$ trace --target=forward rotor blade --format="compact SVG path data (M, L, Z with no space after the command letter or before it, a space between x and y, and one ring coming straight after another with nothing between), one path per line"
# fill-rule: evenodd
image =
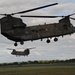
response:
M61 17L63 16L39 16L27 15L21 15L21 17L29 17L40 18L52 18Z
M44 8L51 6L57 5L59 3L53 3L55 4L51 4L39 7L27 10L15 13L12 13L12 15L24 13L30 12L36 10Z
M6 14L0 14L1 15L8 15Z
M7 48L9 50L13 50L15 49Z

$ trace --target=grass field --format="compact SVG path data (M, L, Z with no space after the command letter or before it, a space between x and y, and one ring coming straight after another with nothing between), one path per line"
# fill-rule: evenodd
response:
M40 65L36 66L22 66L8 67L4 67L0 68L0 75L75 75L75 66L49 66L51 65L47 66L49 65L45 66L47 65L39 66Z

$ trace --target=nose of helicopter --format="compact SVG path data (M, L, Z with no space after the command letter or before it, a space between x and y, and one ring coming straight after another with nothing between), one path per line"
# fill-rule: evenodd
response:
M0 25L0 34L1 32L1 23Z
M75 27L73 27L73 33L75 33Z
M11 52L12 55L15 55L13 54L15 53Z
M74 28L74 33L75 31L75 26Z

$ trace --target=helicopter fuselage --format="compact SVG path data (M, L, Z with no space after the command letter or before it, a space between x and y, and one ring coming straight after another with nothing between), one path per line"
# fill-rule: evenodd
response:
M20 51L16 51L11 53L12 55L21 56L27 56L29 55L24 52Z
M22 20L18 18L14 18L14 17L9 19L8 21L7 18L8 17L4 18L3 18L1 22L1 34L8 38L9 39L16 42L30 41L31 39L31 41L41 39L42 40L44 38L49 38L62 36L74 33L75 32L75 28L70 22L69 17L66 18L66 17L60 20L59 19L59 23L46 24L46 23L42 25L28 26L26 28L26 24L23 23Z
M13 50L11 54L13 55L20 56L28 56L30 53L29 49L27 49L23 51L19 51Z

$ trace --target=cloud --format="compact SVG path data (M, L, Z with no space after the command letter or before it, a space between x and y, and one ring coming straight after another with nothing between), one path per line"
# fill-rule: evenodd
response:
M34 50L29 51L32 53L27 57L17 57L10 54L11 53L10 51L6 51L6 48L12 47L10 48L15 48L13 44L15 43L11 41L4 37L5 36L0 35L0 56L1 54L0 62L6 62L21 61L33 60L37 59L37 60L41 59L39 60L46 59L63 59L74 58L75 56L75 34L74 34L70 36L64 36L64 38L60 37L58 38L58 42L54 42L51 38L51 43L47 44L46 41L48 39L44 39L41 43L40 40L32 42L29 41L25 42L25 43L22 47L19 43L18 47L21 48L19 47L23 48L21 47L25 48L24 47L26 48L35 47L37 48ZM25 14L28 15L50 15L48 16L53 15L66 15L74 13L75 11L74 6L75 8L75 0L56 0L58 1L54 0L29 0L30 1L26 0L8 0L10 1L6 0L0 0L0 13L10 13L17 12L29 9L40 6L48 4L50 4L58 2L59 4L55 6L46 8L47 9L41 9L33 12L27 13ZM41 25L45 23L53 23L58 22L60 18L50 19L44 19L40 18L42 19L35 18L37 19L33 18L22 18L23 20L28 26L33 25L37 25L41 24ZM20 17L21 14L17 15L13 15L16 17ZM75 26L74 23L75 25L75 21L71 20L74 26ZM71 16L74 17L75 17L75 16Z
M42 55L38 52L34 52L36 56L37 55L40 56Z

